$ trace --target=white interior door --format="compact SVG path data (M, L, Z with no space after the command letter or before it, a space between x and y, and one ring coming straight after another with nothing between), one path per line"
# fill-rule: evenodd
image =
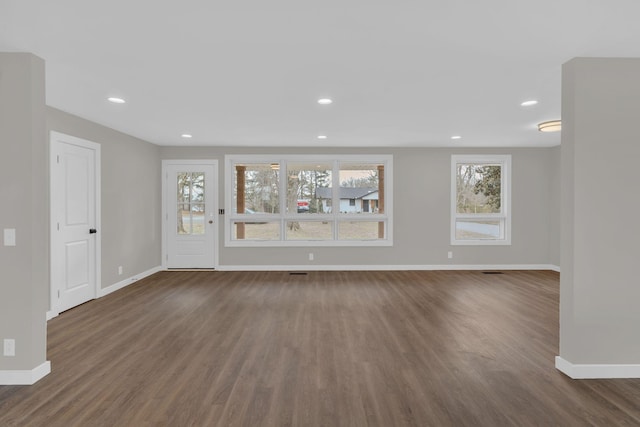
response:
M166 268L216 268L217 204L216 180L217 176L217 163L210 161L172 163L165 161L163 165L165 181L165 228Z
M52 310L61 312L95 298L98 284L99 210L99 161L100 145L77 138L52 132L51 137L51 215L52 219L51 258Z

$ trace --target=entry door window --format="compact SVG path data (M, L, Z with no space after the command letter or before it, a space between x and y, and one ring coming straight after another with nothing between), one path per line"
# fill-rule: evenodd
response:
M201 235L205 233L205 172L181 172L177 174L177 233L180 235Z

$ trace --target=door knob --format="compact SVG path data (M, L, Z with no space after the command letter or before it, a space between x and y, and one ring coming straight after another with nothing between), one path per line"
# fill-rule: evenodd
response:
M209 220L208 223L211 224L213 223L213 220Z
M89 230L90 235L91 234L93 234L97 233L97 230L93 228Z

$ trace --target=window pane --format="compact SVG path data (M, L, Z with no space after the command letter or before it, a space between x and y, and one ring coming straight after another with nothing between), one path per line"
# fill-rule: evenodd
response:
M233 222L232 233L232 240L280 240L280 222L235 222Z
M177 199L179 203L183 202L184 203L191 201L204 202L204 172L182 172L177 174Z
M345 162L340 162L340 193L339 195L340 201L339 213L382 213L384 205L384 165L380 164Z
M288 221L286 229L286 240L329 240L333 239L333 222L323 221Z
M186 207L183 205L179 205L177 211L177 230L176 230L178 234L183 235L191 234L191 219L189 205L187 202Z
M195 234L205 234L205 205L201 203L187 204L179 204L177 212L177 233L182 235Z
M204 234L204 172L181 172L177 174L177 199L178 203L177 210L177 233L182 235L195 234ZM197 203L191 203L192 201Z
M340 221L338 227L338 236L339 240L370 240L385 239L385 222L361 221Z
M198 202L205 202L204 195L204 172L192 172L190 175L190 183L191 191L190 189L191 197L191 201Z
M191 206L191 234L205 234L205 208L204 204L200 203L193 203Z
M330 213L330 207L327 203L332 197L332 168L331 164L325 163L300 163L294 162L288 164L287 177L287 213Z
M456 228L455 232L457 240L472 240L485 239L489 240L502 239L504 235L503 230L503 220L482 220L460 219L456 221Z
M191 178L191 174L188 172L181 172L177 174L177 199L178 203L188 203L190 199L190 192L191 184L190 186Z
M456 209L457 213L501 213L501 165L456 164Z
M233 192L233 204L234 212L241 213L279 213L279 176L280 172L278 163L257 163L253 164L234 164L235 170L233 174L234 181ZM239 206L241 212L238 211Z

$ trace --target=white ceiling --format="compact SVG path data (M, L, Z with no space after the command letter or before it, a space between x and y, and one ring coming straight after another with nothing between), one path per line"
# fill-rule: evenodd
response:
M105 1L69 0L0 0L0 52L32 52L46 60L47 104L54 107L160 145L408 147L433 146L491 147L552 146L560 143L560 133L544 134L536 131L537 122L560 118L561 64L576 56L640 57L640 0L395 0L223 0L113 0ZM123 106L106 102L107 96L121 96L128 101ZM315 101L322 96L334 99L332 106L320 106ZM519 103L533 98L540 104L525 109ZM180 138L183 133L193 133L191 141ZM452 142L451 135L462 135L462 139ZM320 133L329 136L326 140L315 139Z

